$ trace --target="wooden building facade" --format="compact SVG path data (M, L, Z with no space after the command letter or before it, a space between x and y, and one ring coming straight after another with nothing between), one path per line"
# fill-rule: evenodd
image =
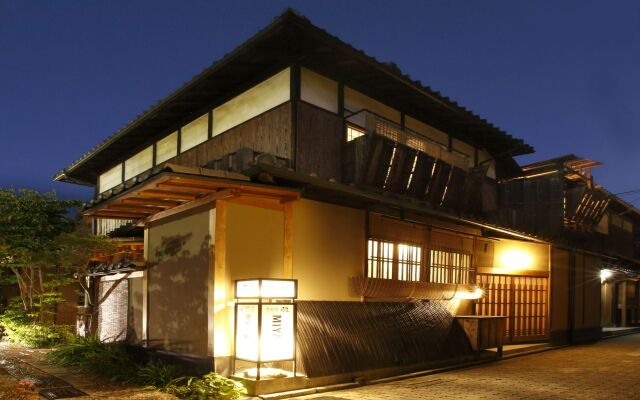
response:
M402 74L393 64L379 62L315 26L295 12L287 11L255 36L109 138L57 175L56 180L96 186L95 198L86 204L83 215L94 220L96 232L139 232L144 243L145 267L128 284L129 312L137 322L128 328L127 341L144 346L197 357L212 363L215 370L230 375L234 350L233 281L251 278L289 278L298 280L298 359L308 377L339 376L349 380L366 369L397 372L448 360L474 357L470 343L454 319L456 315L507 316L504 336L507 341L578 341L599 338L601 315L599 277L603 257L560 241L569 225L577 233L596 227L608 208L594 187L574 191L566 186L566 172L548 175L549 182L542 184L518 166L512 157L533 152L532 148L447 98ZM525 203L520 192L531 190L544 197ZM557 200L564 192L571 201Z

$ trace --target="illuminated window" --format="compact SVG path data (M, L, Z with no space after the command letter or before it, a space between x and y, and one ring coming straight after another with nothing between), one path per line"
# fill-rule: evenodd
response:
M391 172L396 161L396 147L394 147L392 153L390 162L385 176L385 180L383 186L383 188L387 189L390 183L389 180L390 180Z
M399 244L398 247L398 280L415 281L420 281L420 273L422 250L420 247L403 244Z
M432 249L430 252L430 258L429 281L433 283L460 284L468 284L473 283L473 279L470 253L463 252L449 249Z
M393 279L394 250L394 244L386 241L370 240L368 242L368 269L367 273L368 277L372 278Z
M359 137L363 136L366 132L362 129L358 127L356 127L352 125L347 125L347 141L351 141Z
M422 254L422 249L418 246L371 239L368 242L367 276L371 278L389 279L393 279L409 281L419 281L421 278Z
M413 161L412 166L407 184L405 188L407 190L410 188L413 178L415 174L416 167L418 159L418 154L416 154Z

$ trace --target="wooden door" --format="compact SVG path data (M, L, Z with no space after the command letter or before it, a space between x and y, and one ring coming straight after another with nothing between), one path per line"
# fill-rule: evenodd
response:
M477 274L477 283L484 291L483 297L477 300L475 307L475 314L481 316L506 316L505 342L519 342L543 340L548 338L548 277L512 275Z

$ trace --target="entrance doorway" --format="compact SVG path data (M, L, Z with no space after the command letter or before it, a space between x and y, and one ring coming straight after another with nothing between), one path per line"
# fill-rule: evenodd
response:
M477 274L476 281L478 286L483 289L483 297L477 300L474 306L476 316L506 316L505 342L511 343L546 340L548 339L548 277L513 275Z

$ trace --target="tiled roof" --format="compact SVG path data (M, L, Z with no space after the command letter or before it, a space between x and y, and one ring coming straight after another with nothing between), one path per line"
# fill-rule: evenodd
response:
M513 149L513 155L526 154L533 152L533 148L520 139L515 138L493 124L448 97L401 72L399 68L393 63L383 62L350 45L339 38L314 25L305 17L294 10L289 9L274 19L271 24L259 31L255 35L232 51L226 54L165 98L158 101L127 124L101 142L54 176L55 180L65 181L84 184L94 184L86 177L89 175L77 173L78 168L126 136L131 134L143 124L163 113L172 103L184 97L193 89L216 74L220 69L240 56L245 49L268 38L282 31L284 27L293 26L300 28L307 34L323 42L328 42L350 52L352 56L358 57L364 62L413 89L418 91L433 102L472 123L484 128L488 132L497 137L504 139Z

